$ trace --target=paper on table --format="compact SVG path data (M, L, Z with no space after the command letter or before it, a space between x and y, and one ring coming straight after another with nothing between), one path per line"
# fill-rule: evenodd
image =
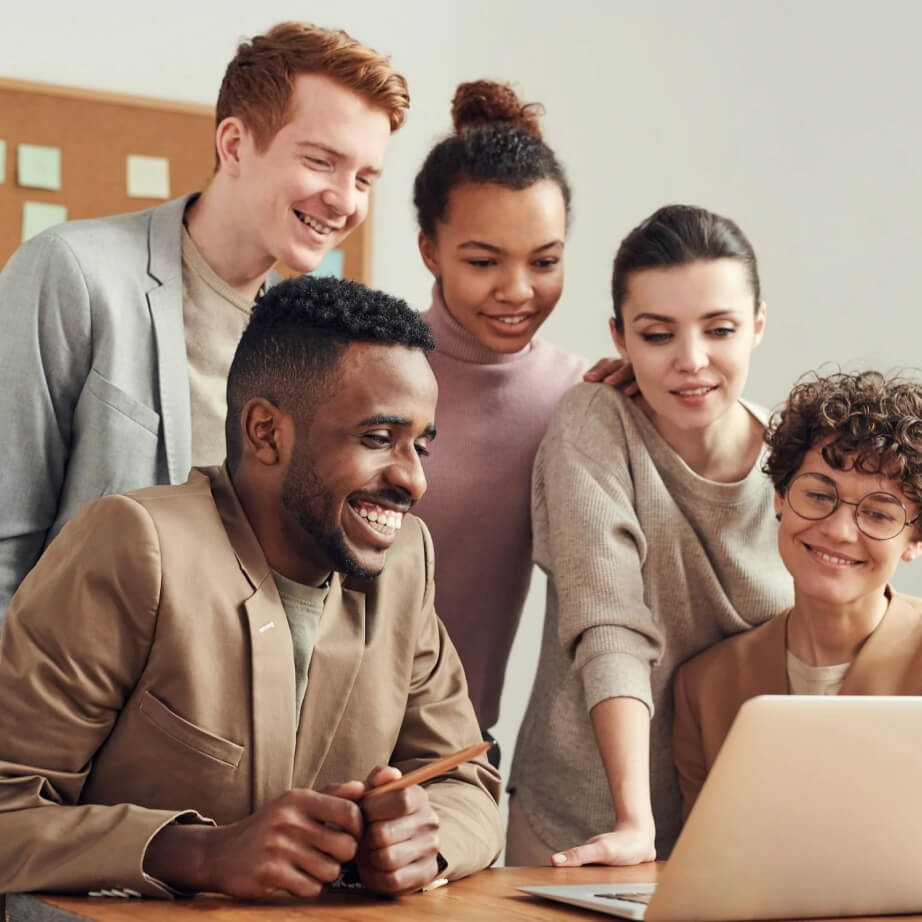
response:
M62 205L25 201L23 208L22 233L21 241L25 242L44 230L67 220L67 207Z
M168 158L139 155L128 155L126 168L127 182L127 196L134 198L145 198L166 199L170 198L169 162Z
M6 141L0 138L0 183L5 182L5 172L6 150Z
M325 277L330 276L339 279L343 278L344 252L340 249L332 249L324 256L320 265L309 274L316 277Z
M54 190L61 190L61 152L59 148L26 144L18 144L18 182L19 186Z

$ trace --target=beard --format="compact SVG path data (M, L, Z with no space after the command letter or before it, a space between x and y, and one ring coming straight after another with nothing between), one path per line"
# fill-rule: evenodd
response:
M312 464L308 459L296 461L292 459L282 487L282 504L287 513L284 528L304 556L312 559L319 553L325 557L332 570L361 579L373 579L379 575L380 570L370 570L362 565L348 549L344 532L341 526L334 525L333 500L318 477Z

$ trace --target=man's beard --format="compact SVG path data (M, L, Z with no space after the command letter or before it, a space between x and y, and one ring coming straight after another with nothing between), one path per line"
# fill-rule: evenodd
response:
M282 504L294 520L285 523L285 530L298 545L301 554L311 558L318 551L325 556L332 569L345 575L362 579L374 579L380 573L380 569L372 571L364 567L349 551L342 527L328 527L327 523L332 521L332 501L308 460L298 464L292 463L288 469L282 489Z

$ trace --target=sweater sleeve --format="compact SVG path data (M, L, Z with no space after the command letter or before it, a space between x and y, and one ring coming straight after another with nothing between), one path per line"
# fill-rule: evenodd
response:
M588 710L609 697L633 697L643 701L653 714L650 668L661 658L664 646L663 632L644 600L643 572L647 543L634 510L634 492L623 425L599 403L602 385L578 385L560 404L537 456L533 479L533 515L537 562L548 572L550 591L556 594L559 642L581 676Z

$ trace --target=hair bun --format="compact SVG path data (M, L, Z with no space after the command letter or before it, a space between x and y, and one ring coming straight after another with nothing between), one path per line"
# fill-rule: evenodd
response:
M507 122L516 125L540 140L542 136L537 119L545 112L541 103L522 103L510 85L491 81L481 80L459 84L452 102L452 117L455 133L459 134L468 128L489 123Z

